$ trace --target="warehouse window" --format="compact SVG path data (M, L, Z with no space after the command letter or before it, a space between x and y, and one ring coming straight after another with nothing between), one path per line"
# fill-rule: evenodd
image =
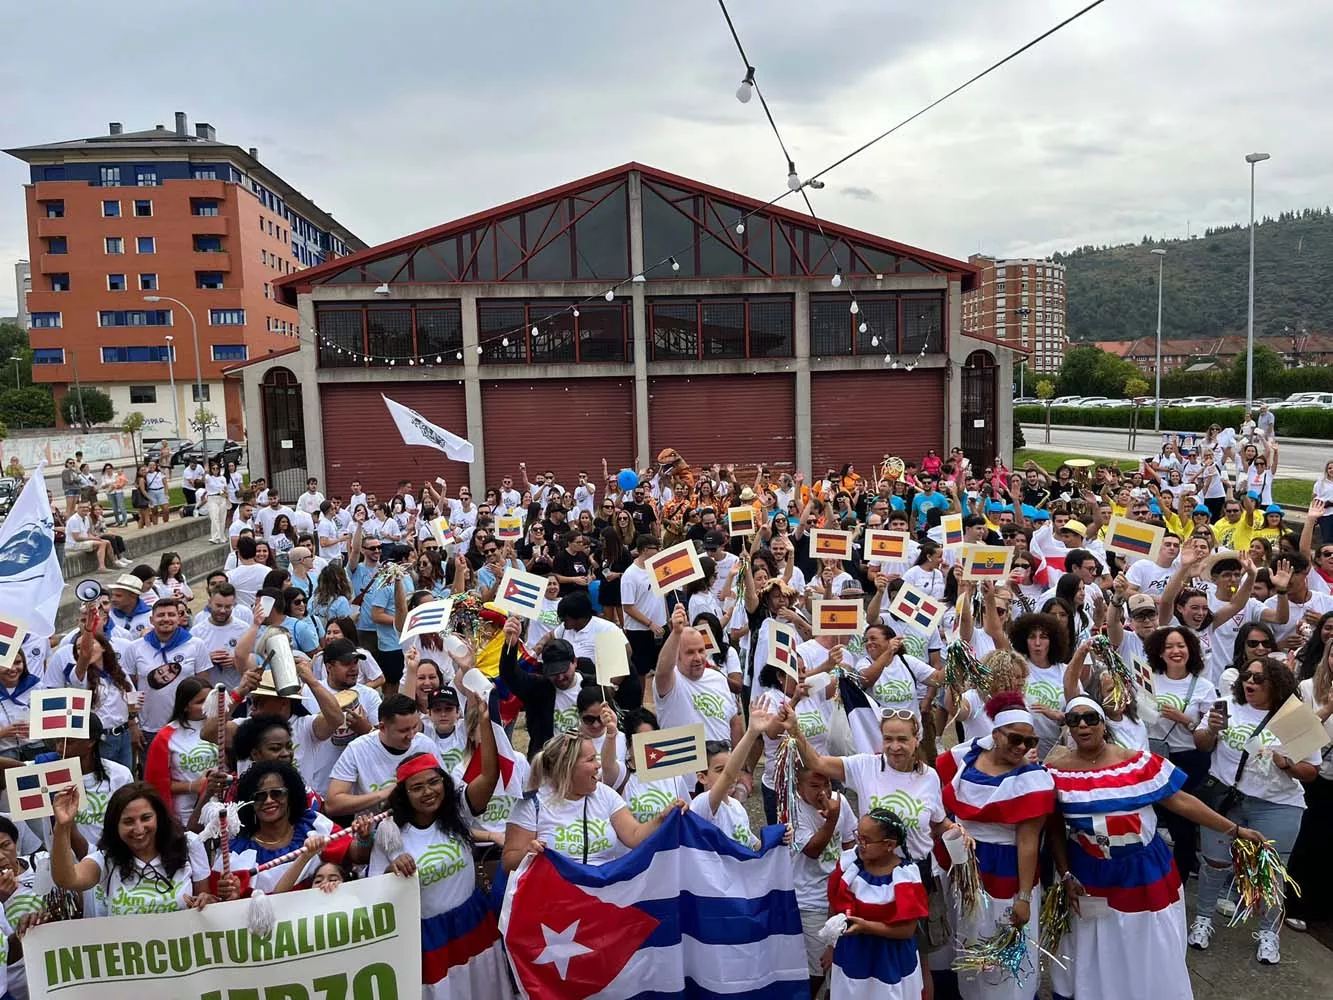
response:
M657 299L648 303L652 360L712 360L754 357L791 357L794 349L794 303L789 297L769 296L738 299Z

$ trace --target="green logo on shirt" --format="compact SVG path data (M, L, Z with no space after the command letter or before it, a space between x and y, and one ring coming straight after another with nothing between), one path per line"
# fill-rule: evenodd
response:
M717 695L706 691L697 691L691 697L692 704L702 717L721 720L725 718L725 705L723 699Z
M638 822L644 823L653 819L674 801L674 795L663 789L655 787L646 787L626 803Z
M486 810L481 818L481 822L493 824L507 821L514 804L518 801L518 797L494 794L488 804Z
M578 721L578 712L575 706L555 710L553 718L555 732L560 733L576 728Z
M201 774L218 764L218 747L214 744L202 741L194 747L180 754L178 758L178 767L186 773Z
M893 678L879 680L873 690L873 694L877 701L883 704L891 704L913 701L915 692L914 686L910 681Z
M826 733L828 728L822 715L817 709L803 712L797 711L797 722L802 734L808 739Z
M927 641L925 638L911 634L901 634L903 651L908 655L918 659L927 659Z
M871 809L881 808L890 810L899 816L903 821L906 828L915 830L920 828L920 818L926 808L925 803L915 798L904 791L900 789L883 796L870 796Z
M1060 710L1063 704L1063 691L1052 682L1041 680L1034 680L1027 683L1026 694L1029 702L1038 704L1053 710Z
M731 834L731 838L736 842L751 848L757 848L759 845L746 824L740 823L735 825Z
M43 906L43 898L34 892L24 891L21 887L4 904L4 913L12 927L25 915L40 911Z
M104 820L106 808L110 798L110 794L97 791L86 791L86 805L76 813L75 825L101 828Z
M1230 725L1220 733L1220 739L1237 752L1242 752L1255 733L1256 726ZM1256 742L1265 747L1280 745L1278 739L1266 729L1259 732Z
M424 887L441 881L463 870L468 862L464 859L462 847L452 838L442 843L434 844L427 848L416 861L420 885Z
M1169 708L1175 711L1184 712L1187 703L1185 699L1178 695L1167 693L1162 693L1157 695L1157 703L1159 710L1165 708Z
M447 773L452 772L462 761L464 753L463 748L453 748L443 752L438 756L443 770Z
M554 831L555 850L574 859L581 859L586 853L589 857L600 852L609 851L612 846L610 825L607 820L599 818L589 818L586 822L586 826L588 838L585 852L584 837L585 822L581 819L569 824L556 827Z
M164 892L160 886L148 883L140 883L130 887L121 886L109 900L108 910L111 915L136 915L153 913L174 912L180 908L179 901L184 892L178 883L173 883L169 892Z

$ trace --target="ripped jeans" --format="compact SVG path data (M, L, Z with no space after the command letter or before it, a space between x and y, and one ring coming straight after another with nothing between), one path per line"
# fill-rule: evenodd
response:
M1225 814L1227 819L1244 827L1255 829L1274 842L1274 847L1286 864L1299 832L1304 810L1298 806L1272 803L1249 795L1242 795L1240 801ZM1206 828L1200 828L1199 882L1196 903L1196 915L1213 918L1218 898L1226 892L1232 880L1232 866L1230 848L1231 838ZM1281 909L1266 909L1261 913L1260 930L1277 932L1283 916Z

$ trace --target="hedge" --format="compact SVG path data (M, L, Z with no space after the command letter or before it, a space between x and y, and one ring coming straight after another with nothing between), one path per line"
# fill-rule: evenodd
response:
M1161 422L1164 430L1200 434L1213 422L1223 426L1238 427L1244 417L1243 406L1227 407L1163 407ZM1279 436L1318 439L1333 439L1333 408L1298 408L1273 411ZM1130 407L1111 408L1099 407L1051 406L1050 419L1052 425L1098 427L1129 428L1134 410ZM1046 420L1046 408L1040 404L1014 407L1014 423L1044 424ZM1138 430L1152 430L1153 407L1143 407L1139 413Z

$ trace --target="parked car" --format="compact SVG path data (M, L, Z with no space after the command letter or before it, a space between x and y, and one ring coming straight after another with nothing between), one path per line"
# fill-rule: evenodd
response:
M1333 392L1322 392L1308 391L1294 393L1288 396L1286 400L1270 405L1273 410L1301 407L1333 408Z
M1072 396L1064 396L1056 398L1051 401L1051 406L1072 406L1079 405L1083 397L1071 395Z
M162 445L165 441L169 457L169 464L173 467L184 463L185 457L194 444L191 440L174 437L155 437L147 434L143 439L144 461L155 458L160 459Z
M1018 397L1013 400L1013 405L1036 405L1041 403L1040 399L1033 397Z
M1216 396L1206 395L1196 395L1178 398L1168 401L1167 405L1175 407L1215 407L1223 404Z
M8 477L0 478L0 516L8 514L17 497L19 488L19 480Z
M224 468L227 462L236 462L238 466L244 464L244 444L229 439L221 443L221 447L217 447L218 441L210 439L209 444L209 460L217 460ZM196 459L203 461L202 447L192 443L184 455L184 462Z
M1088 396L1081 399L1076 405L1086 408L1099 408L1110 401L1108 397L1102 396Z

